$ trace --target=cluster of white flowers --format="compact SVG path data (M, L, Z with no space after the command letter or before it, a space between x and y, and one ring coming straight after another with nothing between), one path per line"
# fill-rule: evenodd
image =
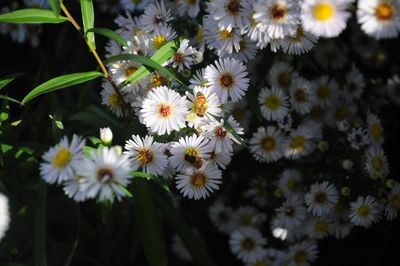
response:
M143 65L133 61L117 61L107 65L111 80L119 87L120 93L108 82L103 83L101 92L102 104L117 116L139 122L145 129L126 140L124 149L118 146L111 147L104 134L102 146L96 149L87 147L81 137L73 136L71 143L66 137L44 154L40 169L42 178L51 184L62 184L67 195L77 201L94 198L112 201L124 196L133 171L142 171L155 177L173 181L176 189L185 197L197 200L206 198L221 187L223 173L242 142L248 141L248 164L261 165L267 169L271 165L280 170L267 180L267 174L248 178L249 189L242 196L251 203L234 209L228 205L230 199L225 195L224 200L217 200L209 209L210 219L221 232L228 235L231 251L246 265L307 265L317 258L317 240L331 235L337 238L345 238L354 226L369 227L383 217L389 220L396 218L400 209L400 184L389 178L389 164L382 147L384 140L382 123L375 114L380 105L378 99L371 109L367 104L375 100L373 92L365 90L372 83L361 71L362 67L355 63L347 64L347 49L325 39L336 37L346 29L351 13L352 0L270 0L216 0L204 2L180 0L173 2L120 0L124 10L142 12L135 18L128 12L116 18L117 33L127 41L129 47L124 47L112 40L106 45L107 59L123 53L151 57L168 42L180 40L175 53L163 66L183 77L184 86L161 71L153 71L145 77L132 83L125 83ZM399 1L377 0L358 0L356 11L357 20L365 34L377 39L397 37L400 30ZM394 75L385 85L393 101L399 103L399 77ZM287 244L285 249L269 248L266 236L271 235ZM381 57L367 53L368 49L360 44L360 57L369 56L369 61L378 64ZM267 45L274 52L281 52L273 60L257 62L258 58L265 59ZM297 60L293 57L313 50L313 60ZM174 236L174 250L183 251L181 240ZM360 43L361 33L351 36L351 42ZM367 191L355 184L372 182ZM335 70L346 72L346 76L335 76ZM181 257L187 261L191 257L184 251ZM241 139L246 132L249 140ZM272 233L265 233L265 228L269 228Z

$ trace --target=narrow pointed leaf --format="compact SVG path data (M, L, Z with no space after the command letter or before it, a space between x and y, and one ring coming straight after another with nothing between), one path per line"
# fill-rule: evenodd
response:
M128 45L126 41L119 35L115 32L111 30L104 28L93 28L89 29L85 32L92 32L97 34L102 35L106 37L115 41L122 46L128 47Z
M167 254L160 218L157 212L154 200L148 181L141 178L136 178L134 181L134 199L135 215L137 230L149 266L167 266Z
M48 93L57 90L61 89L86 82L102 76L104 75L99 72L93 71L91 72L84 72L69 74L62 76L57 77L45 82L41 84L35 88L22 100L22 104L23 104L42 94Z
M57 23L61 23L67 21L67 18L63 16L56 16L53 11L44 9L37 9L34 8L30 9L22 9L0 15L0 22L7 23L26 23L30 24L47 23L53 24Z
M51 8L56 16L57 17L59 16L60 12L60 1L62 0L49 0L49 3Z
M94 28L94 12L93 1L91 0L80 0L82 17L83 25L84 30L87 41L91 47L95 49L96 48L95 41L95 34L92 32L88 32L88 30Z
M5 95L0 95L0 99L2 99L12 102L19 104L21 104L21 102L15 99Z
M6 86L8 84L21 75L21 73L15 73L17 74L13 74L5 76L1 78L0 79L0 90Z

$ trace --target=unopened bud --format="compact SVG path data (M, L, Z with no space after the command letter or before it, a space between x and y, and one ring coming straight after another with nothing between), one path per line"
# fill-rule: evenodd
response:
M100 128L100 138L105 145L110 145L112 143L113 135L113 134L110 128L108 127L106 128Z
M326 141L319 141L318 145L318 149L323 152L327 151L329 148L329 143Z
M351 189L349 187L345 186L346 187L342 187L340 191L343 196L349 196L351 193Z
M347 159L343 161L342 164L343 169L348 170L352 169L353 165L353 162L350 160Z

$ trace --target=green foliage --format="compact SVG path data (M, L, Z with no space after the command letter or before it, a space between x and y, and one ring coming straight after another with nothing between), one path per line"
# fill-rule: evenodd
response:
M58 17L60 13L60 4L61 0L49 0L49 3L51 8L56 16Z
M86 82L102 76L104 74L94 71L89 72L85 72L69 74L62 76L57 77L45 82L41 84L35 88L29 93L25 97L22 101L22 104L24 104L36 97L43 94L68 87Z
M104 36L115 41L122 46L127 47L128 47L128 45L126 41L119 35L113 31L105 28L91 28L85 31L88 33L92 32Z
M137 229L145 255L150 266L167 266L167 255L163 231L162 231L160 218L156 211L156 206L154 200L148 181L137 177L134 181L134 198L135 216Z
M35 24L46 23L53 24L62 23L68 20L67 18L59 15L57 17L53 11L44 9L37 9L31 8L33 9L22 9L0 15L0 22L9 23L22 23Z
M92 32L88 32L88 29L90 29L94 27L94 14L93 1L91 0L80 0L82 17L84 32L89 46L90 46L94 49L96 48L95 41L95 34Z
M0 90L2 89L8 84L21 75L21 73L15 73L17 74L13 74L5 76L1 78L0 79Z

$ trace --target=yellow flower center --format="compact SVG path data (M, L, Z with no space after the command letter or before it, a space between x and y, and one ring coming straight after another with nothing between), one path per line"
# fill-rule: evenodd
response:
M112 170L108 168L101 168L97 170L97 174L96 177L98 181L102 183L109 184L115 179L115 176Z
M314 199L317 203L321 204L325 203L327 199L326 197L326 193L325 193L321 191L319 192L318 192L314 195Z
M278 82L281 87L286 88L290 86L292 82L292 78L289 72L286 71L284 72L279 73L278 78Z
M391 206L398 210L400 209L400 195L395 195L390 198L390 202Z
M200 189L204 187L208 180L208 178L206 174L200 172L196 172L190 176L190 182L193 188L198 189Z
M306 263L308 258L307 253L304 251L303 250L296 252L296 254L294 256L294 260L298 265L302 265Z
M186 0L186 3L190 5L194 5L196 2L196 0Z
M250 251L254 249L256 245L255 241L251 238L248 237L244 238L241 242L241 247L246 251Z
M109 105L113 107L118 107L122 104L121 103L119 96L115 93L113 93L109 95Z
M280 97L277 95L271 95L267 97L265 101L265 104L267 108L273 111L275 111L281 107L282 105Z
M313 14L316 19L320 21L325 21L330 20L333 16L335 12L335 10L331 3L325 2L321 2L323 3L317 3L319 4L315 5L313 10Z
M262 143L261 144L263 149L268 152L273 151L276 146L276 142L274 138L270 137L265 137L262 141Z
M159 114L160 114L162 118L168 118L171 114L171 106L168 104L161 104L159 107Z
M131 0L132 3L137 5L137 4L141 3L141 0Z
M220 85L225 88L229 88L233 85L234 81L234 79L232 75L228 73L224 73L226 74L221 75L220 79L219 82L220 80Z
M371 135L374 138L372 139L378 140L382 138L383 131L381 125L378 123L376 123L372 125L370 129Z
M251 217L248 215L241 215L240 218L240 225L243 226L250 226L252 222L252 221Z
M234 16L238 15L238 14L240 10L240 4L238 0L230 0L225 6L225 10L230 16Z
M304 150L305 142L306 144L306 139L302 136L295 136L291 139L290 146L294 151L299 151L299 152Z
M201 43L202 43L204 35L204 29L203 27L199 25L197 29L197 32L196 37L198 42Z
M297 89L294 93L294 97L297 102L305 102L307 98L308 94L302 89Z
M298 186L298 182L294 179L288 179L286 183L286 187L291 191L292 191L296 190Z
M274 20L279 20L285 17L286 13L287 13L286 10L285 6L282 5L278 3L271 7L270 12L271 15Z
M140 150L139 151L136 157L136 158L139 163L143 165L147 165L151 163L153 160L153 155L152 151L149 150L145 148L144 148Z
M382 157L380 156L374 156L373 158L372 156L371 162L372 166L374 169L380 171L378 170L383 170L384 166L384 161Z
M153 41L153 45L154 49L158 49L162 47L166 42L167 44L167 37L164 35L161 34L154 37Z
M138 68L134 66L129 66L129 67L125 69L125 75L126 77L130 77L131 75L135 73Z
M370 210L369 206L365 205L363 205L359 207L357 211L358 215L361 217L365 217L369 215L370 211Z
M219 31L219 35L221 39L225 40L227 39L231 39L233 36L233 31L229 31L225 29L223 29Z
M326 221L320 220L318 221L314 224L314 228L316 232L323 233L327 232L328 230L328 223Z
M336 120L340 121L344 120L348 117L349 113L349 111L347 107L348 106L339 106L335 111L334 115L336 119Z
M72 158L72 154L70 150L66 148L60 148L59 150L53 159L52 164L57 168L63 168L70 162Z
M375 14L378 19L383 21L390 20L393 16L395 12L395 11L392 4L390 3L380 3L375 9Z
M167 82L166 78L156 73L153 73L150 79L150 87L153 88L165 85L167 84Z
M324 99L328 99L331 95L331 90L329 86L327 85L322 85L317 88L317 93L316 93L319 98Z

